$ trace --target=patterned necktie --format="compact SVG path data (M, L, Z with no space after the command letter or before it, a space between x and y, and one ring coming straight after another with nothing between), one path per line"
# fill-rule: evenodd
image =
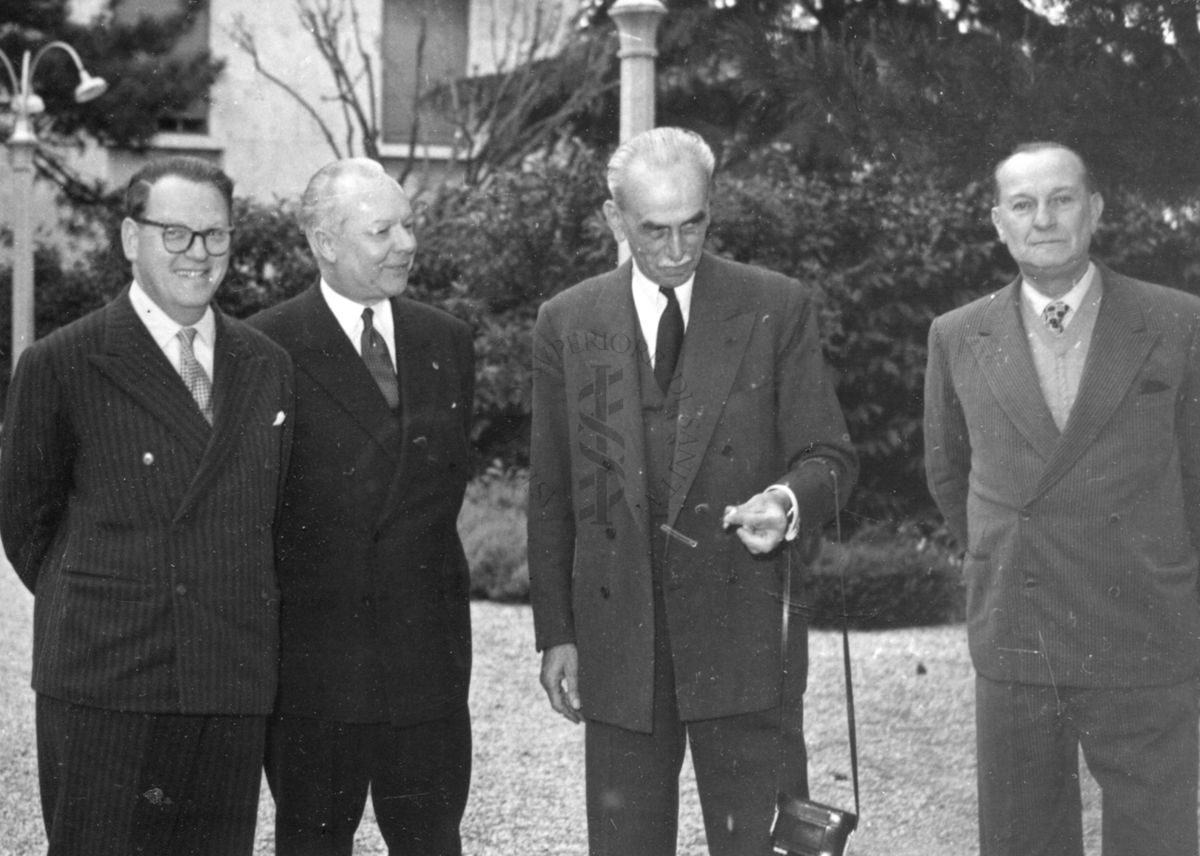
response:
M667 305L659 319L656 347L654 373L657 382L662 392L666 394L676 370L684 336L684 324L681 309L673 288L659 288L660 292L667 298Z
M179 339L181 360L180 373L184 382L206 420L211 425L213 421L212 396L212 384L209 377L196 358L193 349L193 341L197 333L195 327L185 327L178 330L177 337Z
M391 409L396 410L399 404L398 382L387 345L383 338L373 326L373 309L364 308L362 315L364 325L361 340L362 357L367 367Z
M1043 310L1042 317L1044 322L1050 330L1057 334L1062 334L1065 328L1063 322L1070 309L1066 303L1060 300L1055 300L1048 304Z

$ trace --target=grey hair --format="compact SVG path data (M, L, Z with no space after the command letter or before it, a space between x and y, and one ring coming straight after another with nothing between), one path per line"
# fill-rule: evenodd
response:
M338 215L338 204L344 193L343 185L345 179L352 177L372 179L377 178L391 178L381 164L368 158L346 158L327 163L312 176L301 198L298 219L302 230L308 235L319 228L340 233L344 217L334 222L334 218Z
M707 181L711 182L715 169L715 156L712 150L701 136L693 131L678 127L665 126L652 129L636 135L619 146L611 156L607 164L606 181L610 195L619 207L622 203L621 196L630 166L636 161L648 166L667 167L689 160L703 172Z
M994 203L999 204L1000 192L999 175L1004 166L1013 158L1019 155L1036 153L1051 150L1058 150L1066 152L1074 156L1080 163L1082 170L1082 179L1085 190L1090 194L1098 191L1087 162L1079 152L1064 144L1054 141L1033 141L1024 143L1018 145L995 166L992 174Z

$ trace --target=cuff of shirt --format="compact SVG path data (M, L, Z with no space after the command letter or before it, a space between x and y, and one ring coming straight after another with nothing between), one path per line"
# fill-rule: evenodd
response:
M794 491L788 486L784 484L776 484L767 488L765 492L781 492L791 501L787 513L788 527L785 534L785 540L789 542L795 540L799 533L800 521L797 513L798 503Z

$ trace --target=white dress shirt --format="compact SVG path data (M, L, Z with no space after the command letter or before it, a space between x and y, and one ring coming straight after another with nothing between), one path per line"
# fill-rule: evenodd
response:
M651 367L654 367L658 326L663 312L668 304L667 298L661 293L658 286L643 274L634 262L632 266L632 296L640 328L648 349ZM686 282L674 289L674 293L680 306L684 324L685 334L689 322L691 301L694 283L694 274Z
M153 338L177 372L181 372L181 351L177 334L185 326L193 326L198 331L193 341L193 352L197 361L208 375L211 382L214 378L215 317L212 307L206 307L203 317L195 325L183 325L172 319L153 300L135 279L130 288L129 297L135 313L145 325Z
M356 352L361 356L361 339L364 327L362 316L364 308L373 309L372 327L383 337L394 370L397 369L395 338L395 327L390 300L384 299L368 306L355 302L337 292L322 279L320 285L322 295L338 323L351 342Z

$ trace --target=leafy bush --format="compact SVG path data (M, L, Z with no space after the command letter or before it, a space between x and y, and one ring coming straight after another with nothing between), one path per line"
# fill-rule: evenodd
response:
M529 597L529 576L526 545L526 524L527 476L523 473L507 473L496 466L469 484L459 518L458 527L470 569L472 597L504 602L527 602Z
M933 317L1011 280L1016 270L990 225L990 183L948 189L927 176L886 164L861 175L817 176L797 168L784 153L766 153L734 173L719 175L713 197L712 250L782 272L813 287L821 298L821 326L839 397L862 461L862 475L847 515L846 530L888 520L933 519L935 514L924 484L921 435L926 337ZM520 170L495 174L479 187L444 187L419 206L418 253L411 286L413 295L467 320L476 330L477 377L473 439L481 461L501 460L511 468L526 465L530 403L530 333L537 308L549 295L615 264L616 248L599 212L606 194L601 157L582 148ZM231 270L216 299L237 317L247 315L309 286L318 274L296 222L294 201L263 203L237 200L236 244ZM1096 241L1096 254L1118 270L1200 294L1200 216L1188 209L1167 210L1133 196L1111 196ZM109 234L110 242L69 263L47 246L37 252L37 332L40 336L107 300L129 281L129 267L114 241L120 216L110 206L74 215L69 234ZM0 355L7 361L10 326L6 271L0 270Z
M874 526L864 528L845 544L826 543L817 561L802 578L800 601L812 627L840 627L843 604L843 575L845 588L845 606L849 626L858 629L883 629L957 622L963 620L964 598L961 575L961 562L954 551L937 539L923 535L912 527L889 527Z

